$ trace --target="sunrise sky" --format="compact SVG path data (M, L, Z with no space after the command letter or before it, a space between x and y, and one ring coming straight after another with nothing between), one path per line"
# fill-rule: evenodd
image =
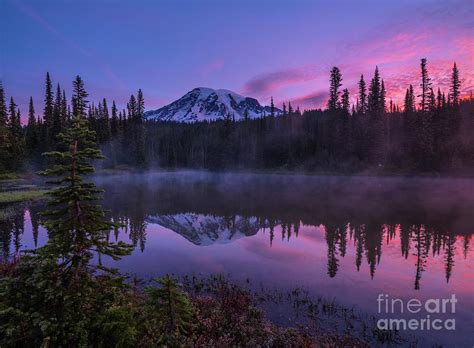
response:
M220 0L130 1L121 0L55 1L0 0L0 76L8 97L12 94L25 116L28 99L32 95L38 112L42 112L45 74L49 70L55 84L59 81L70 97L72 79L77 73L83 77L91 100L115 99L122 107L131 94L143 88L147 109L158 108L178 98L195 87L225 88L257 99L266 105L272 95L277 105L289 100L303 109L325 106L327 97L329 69L335 64L342 70L344 86L354 93L361 73L369 80L377 64L387 87L387 97L401 103L404 91L410 82L418 89L420 57L427 57L434 86L447 91L452 63L457 62L463 81L462 90L465 95L474 88L474 4L473 0L392 1L240 0Z

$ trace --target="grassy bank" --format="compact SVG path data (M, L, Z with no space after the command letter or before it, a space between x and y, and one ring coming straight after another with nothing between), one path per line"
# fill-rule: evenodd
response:
M0 192L0 204L4 204L15 203L30 200L44 198L48 190L27 190L25 191L12 191Z
M20 175L18 173L12 172L7 172L5 173L0 173L0 181L9 180L16 180L20 178Z

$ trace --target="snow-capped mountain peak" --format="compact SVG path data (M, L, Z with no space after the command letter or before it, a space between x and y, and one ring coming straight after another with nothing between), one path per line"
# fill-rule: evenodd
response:
M241 238L256 235L261 228L267 228L267 223L261 224L256 217L245 217L241 216L225 217L201 214L190 213L188 214L162 215L148 216L147 223L157 224L178 233L186 239L194 244L203 246L215 244L224 244L229 243Z
M264 114L269 115L271 111L269 106L262 106L256 99L242 96L229 90L200 87L192 90L177 100L159 109L145 112L145 119L150 120L188 122L222 119L229 117L236 120L240 120L244 119L246 112L250 118L257 118L263 116ZM278 115L282 112L275 107L275 114Z

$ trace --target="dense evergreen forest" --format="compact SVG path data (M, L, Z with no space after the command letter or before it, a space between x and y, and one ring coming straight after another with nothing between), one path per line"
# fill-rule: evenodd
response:
M423 58L420 65L420 86L407 85L404 106L394 104L386 93L385 84L377 67L368 83L362 75L358 84L358 94L353 105L347 88L342 90L342 72L335 66L330 71L329 99L325 110L318 109L302 111L283 105L283 115L276 116L272 111L268 116L235 122L230 114L226 119L209 122L186 123L145 121L144 116L145 105L142 90L131 96L125 110L118 110L115 101L110 104L104 99L98 103L87 103L89 127L96 132L96 140L107 158L104 164L105 168L199 168L215 170L234 169L271 170L293 170L350 173L425 173L472 174L474 170L474 103L473 96L461 98L461 76L455 63L450 74L450 89L444 92L432 84L428 71L427 60ZM58 83L55 93L51 78L47 73L46 80L43 116L38 117L31 98L27 126L21 126L20 113L12 97L7 105L4 89L0 85L0 171L15 171L41 168L45 163L41 153L59 148L57 135L67 128L77 104L73 97L69 104L65 94Z

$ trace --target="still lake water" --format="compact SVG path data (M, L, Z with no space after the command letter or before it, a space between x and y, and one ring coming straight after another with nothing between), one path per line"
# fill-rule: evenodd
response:
M103 201L113 219L122 221L127 227L111 233L111 237L134 243L136 247L132 255L114 264L123 271L145 278L171 273L204 275L222 273L230 276L233 281L287 291L300 287L312 295L330 299L349 308L353 307L379 318L407 318L456 319L456 329L404 331L421 339L421 346L430 346L437 342L449 347L472 347L474 342L474 259L469 242L474 231L474 179L341 177L325 177L297 175L215 174L200 172L168 172L159 173L100 176L95 178L96 185L106 190ZM0 236L4 254L43 244L46 240L46 232L37 223L38 205L21 205L7 221L0 222ZM378 294L384 294L404 301L449 298L454 294L458 300L454 314L431 314L424 310L417 314L401 313L397 305L394 314L378 313Z

